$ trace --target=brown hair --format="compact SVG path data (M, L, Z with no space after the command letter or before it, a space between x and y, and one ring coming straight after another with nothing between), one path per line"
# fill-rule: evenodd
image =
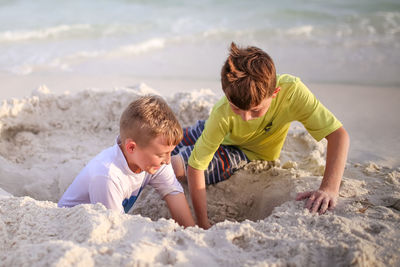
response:
M177 145L182 140L183 136L182 128L181 127L173 112L165 101L160 96L145 96L139 98L131 103L129 105L122 114L120 120L120 138L123 143L128 138L133 139L138 144L144 146L148 144L151 139L161 136L165 137L168 145Z
M272 96L276 86L276 71L274 63L270 56L259 48L251 46L244 48L238 48L233 41L230 48L230 54L224 64L221 71L221 80L222 88L229 101L242 110L248 110L253 107L258 105L266 98Z

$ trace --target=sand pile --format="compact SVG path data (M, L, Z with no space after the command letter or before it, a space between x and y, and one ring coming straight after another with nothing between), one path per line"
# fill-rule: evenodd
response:
M118 132L118 119L123 108L136 97L153 91L143 84L133 89L120 89L109 92L83 91L73 95L54 95L44 87L34 91L31 97L4 101L0 108L0 189L0 266L26 265L79 266L141 265L212 266L265 266L308 266L333 265L394 266L400 264L400 171L372 163L348 163L341 187L338 205L335 211L322 216L313 215L303 208L304 202L293 201L296 192L317 189L321 181L325 162L326 142L317 143L302 129L291 129L279 160L272 162L253 162L245 166L226 182L208 187L208 203L210 220L216 224L207 231L195 227L183 229L171 220L165 205L151 189L146 189L135 204L134 215L123 215L107 210L101 205L82 205L69 209L56 208L56 202L84 165L96 154L113 143ZM194 123L196 119L204 119L217 99L211 91L204 90L196 93L179 93L167 99L184 126Z

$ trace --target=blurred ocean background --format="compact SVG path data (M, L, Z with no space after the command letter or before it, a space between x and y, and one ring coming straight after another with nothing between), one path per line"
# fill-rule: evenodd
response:
M279 73L291 73L311 83L340 83L364 85L400 86L400 0L283 0L279 1L257 0L242 1L224 0L185 1L171 0L71 0L67 1L41 0L34 1L22 0L0 0L0 75L13 75L17 78L41 73L93 75L115 77L134 77L139 81L150 79L180 80L212 82L219 80L220 68L226 56L230 42L234 41L241 45L255 45L267 51L274 59Z
M264 0L237 1L233 0L79 0L0 0L0 99L29 96L33 90L44 84L53 92L60 93L66 90L74 92L90 88L111 90L115 87L136 87L143 82L163 95L209 88L217 94L222 94L219 82L220 69L227 56L230 43L234 41L241 46L254 45L266 50L275 61L278 73L288 73L300 77L321 100L344 124L352 139L350 157L359 160L375 160L400 167L400 125L398 117L400 111L400 0L282 0L278 1Z

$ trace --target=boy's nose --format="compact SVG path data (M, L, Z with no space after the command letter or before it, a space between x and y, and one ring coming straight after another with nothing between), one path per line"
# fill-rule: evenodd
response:
M251 119L251 115L250 112L245 111L241 113L241 116L244 121L247 121Z
M163 163L168 164L170 163L171 159L171 154L169 154L164 158Z

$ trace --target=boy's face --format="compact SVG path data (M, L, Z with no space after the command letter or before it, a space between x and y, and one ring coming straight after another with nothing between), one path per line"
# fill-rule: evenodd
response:
M148 145L143 146L137 145L134 141L130 139L125 142L125 147L127 152L125 156L127 160L128 164L130 168L133 172L138 173L145 171L150 174L154 174L163 164L169 164L171 159L171 153L175 146L173 145L168 145L164 137L159 136L151 140Z
M280 90L279 86L274 92L272 96L265 99L258 105L249 109L250 110L243 110L235 106L233 103L229 102L231 108L234 113L240 116L245 121L246 121L258 118L264 116L268 110L271 104L272 99L276 97L276 96Z

